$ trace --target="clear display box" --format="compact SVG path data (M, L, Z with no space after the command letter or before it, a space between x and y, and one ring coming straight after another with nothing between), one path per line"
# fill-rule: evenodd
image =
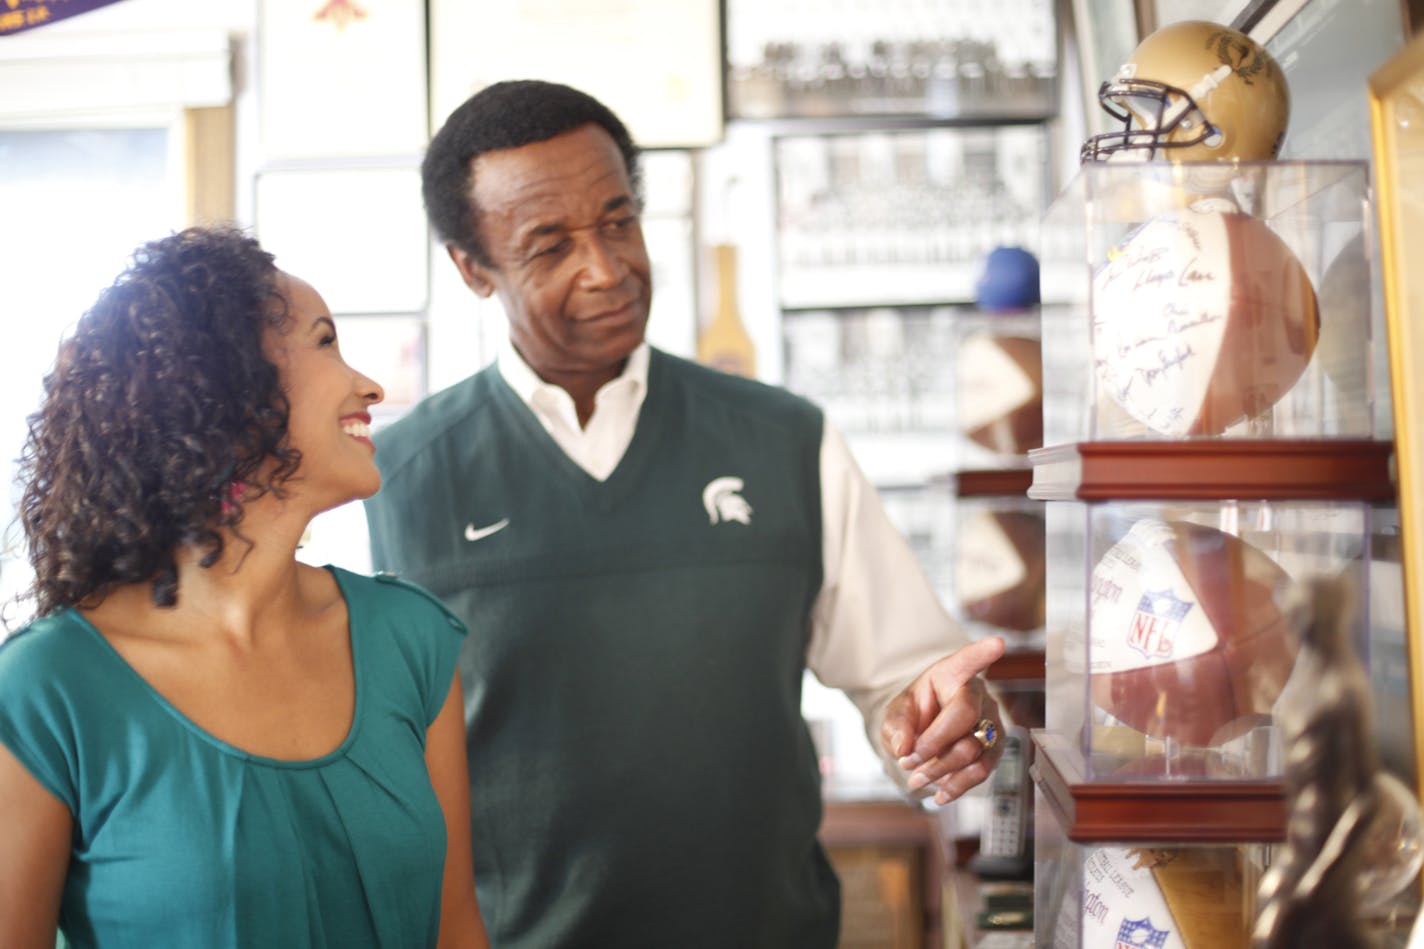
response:
M1080 947L1149 947L1163 949L1247 949L1256 915L1256 888L1263 873L1267 847L1262 844L1185 846L1159 843L1082 845L1066 840L1042 804L1036 810L1038 855L1035 864L1035 946L1045 949L1076 949Z
M1043 314L1044 386L1051 391L1077 394L1046 417L1045 445L1112 440L1367 438L1373 434L1370 219L1367 165L1363 162L1151 163L1087 163L1044 216L1040 246L1045 288L1077 305Z
M1087 164L1048 212L1041 242L1044 282L1067 305L1042 315L1045 447L1031 451L1030 498L1045 502L1045 727L1035 732L1036 946L1247 947L1261 934L1261 920L1331 926L1331 933L1370 931L1370 945L1398 945L1419 904L1413 879L1424 849L1415 794L1392 775L1409 763L1371 718L1400 714L1400 689L1398 533L1390 442L1374 438L1369 185L1364 162L1190 163Z
M1046 721L1081 755L1083 780L1121 783L1241 781L1272 780L1281 775L1283 755L1277 722L1279 708L1295 690L1312 688L1310 679L1294 682L1303 618L1301 599L1305 584L1316 578L1350 577L1353 593L1341 613L1360 656L1368 654L1370 547L1375 510L1368 502L1333 499L1236 501L1180 499L1047 504Z
M1009 650L1042 649L1045 608L1045 538L1044 505L1026 497L1032 473L1022 469L960 471L953 477L954 497L945 501L954 514L952 568L949 600L952 611L975 639L988 635L1002 635Z
M967 308L957 314L954 326L954 382L955 430L960 441L959 457L963 469L1027 466L1027 451L1043 446L1043 409L1044 399L1040 337L1040 308L1036 307L1000 313Z
M1392 780L1355 840L1345 866L1334 866L1291 848L1285 798L1261 784L1185 789L1164 781L1155 795L1134 787L1106 788L1078 783L1049 737L1036 732L1034 811L1034 945L1043 949L1102 947L1152 947L1156 949L1248 949L1257 935L1276 940L1273 945L1301 945L1289 935L1297 927L1323 933L1322 917L1359 940L1350 944L1403 948L1419 906L1419 889L1411 884L1419 868L1417 809L1403 784ZM1327 938L1312 944L1343 945L1345 940Z

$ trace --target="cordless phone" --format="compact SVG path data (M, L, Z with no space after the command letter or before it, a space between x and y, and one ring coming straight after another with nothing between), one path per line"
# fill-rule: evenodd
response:
M990 779L989 794L989 812L981 833L979 853L970 864L970 869L980 877L1003 879L1017 879L1029 877L1032 869L1029 841L1028 814L1031 794L1023 738L1018 734L1006 731L1004 752Z

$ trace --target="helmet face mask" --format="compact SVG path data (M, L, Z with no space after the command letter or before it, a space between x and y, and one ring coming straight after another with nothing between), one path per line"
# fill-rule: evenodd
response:
M1289 93L1281 69L1267 51L1248 36L1230 28L1203 21L1184 21L1165 26L1144 39L1114 77L1100 86L1098 103L1122 127L1088 138L1079 154L1083 161L1166 158L1175 161L1266 161L1277 157L1289 117Z
M1112 156L1128 153L1142 160L1171 157L1169 149L1197 146L1214 147L1222 141L1221 131L1209 121L1188 91L1161 82L1128 78L1118 78L1100 85L1098 98L1103 110L1122 124L1122 129L1090 137L1079 154L1082 161L1111 160Z

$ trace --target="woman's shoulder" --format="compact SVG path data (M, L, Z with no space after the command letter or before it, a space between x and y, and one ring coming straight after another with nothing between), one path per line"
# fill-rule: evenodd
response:
M82 747L102 747L105 742L95 742L94 724L123 720L104 704L104 691L94 638L75 612L67 610L35 620L0 643L0 740L51 792L73 810L79 804L77 776Z
M362 652L363 683L372 686L375 694L387 696L403 708L412 709L417 702L423 716L420 725L427 727L435 719L448 693L466 631L465 624L432 594L417 585L389 574L366 576L331 567L347 598L353 642Z
M330 567L347 599L349 608L354 612L359 610L363 618L380 620L385 618L408 619L420 619L449 627L462 636L466 633L465 624L436 596L421 586L392 574L383 572L372 575L359 574L337 567Z
M70 608L34 620L23 626L0 642L0 693L4 693L37 676L51 678L60 670L73 665L76 653L88 645L84 621Z

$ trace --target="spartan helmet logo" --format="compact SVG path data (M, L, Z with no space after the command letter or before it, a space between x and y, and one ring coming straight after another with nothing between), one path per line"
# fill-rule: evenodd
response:
M723 521L734 521L749 525L752 508L739 493L745 484L741 478L730 476L713 479L704 489L702 495L703 505L709 517L709 522L714 525Z

